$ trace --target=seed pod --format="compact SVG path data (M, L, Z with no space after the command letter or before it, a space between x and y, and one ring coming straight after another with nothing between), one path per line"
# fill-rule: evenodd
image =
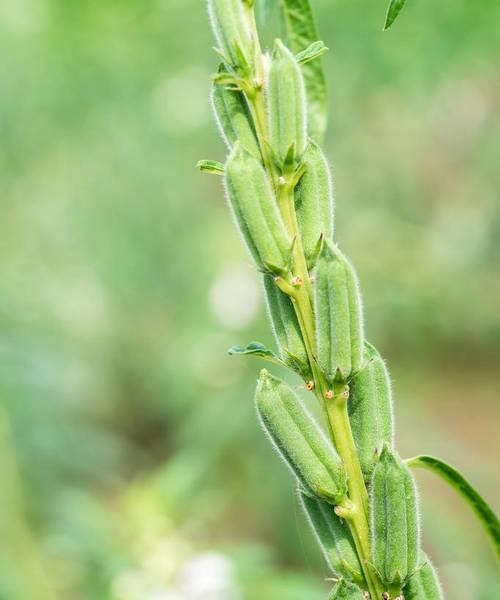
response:
M231 90L225 85L214 83L212 87L211 98L216 120L223 138L230 150L237 140L245 150L257 158L260 158L260 152L255 131L253 122L245 95L242 91ZM220 71L224 69L223 66Z
M346 521L340 519L335 513L332 506L322 500L310 497L299 491L299 497L304 511L318 543L329 566L336 575L361 584L364 580L362 570L349 527Z
M330 596L329 595L329 600L365 600L366 596L361 589L357 586L351 583L344 580L345 579L340 579L333 590Z
M318 241L321 235L328 239L333 239L334 210L332 181L328 163L321 149L314 141L310 140L302 159L308 164L306 170L295 190L295 207L304 250L308 264L312 265Z
M292 242L283 222L273 192L265 171L259 160L252 156L237 144L228 158L226 166L226 187L230 206L237 224L250 252L259 266L269 263L281 267L287 265L289 261Z
M444 598L441 586L436 572L432 564L426 556L425 562L409 579L403 590L405 600L443 600Z
M278 288L271 275L264 275L264 287L268 310L269 315L281 359L288 364L292 355L307 366L308 358L301 332L300 327L291 299Z
M242 66L242 57L250 66L253 62L254 47L249 23L242 0L208 0L208 11L215 37L220 48L231 62L233 66ZM240 47L241 53L236 49L236 43Z
M256 392L256 403L258 415L265 430L278 451L305 490L332 503L338 503L346 494L346 477L342 461L331 443L324 434L293 390L282 381L263 370L259 379Z
M293 144L296 158L300 157L304 151L307 141L307 125L305 87L301 70L293 54L283 44L280 40L276 40L269 73L268 86L268 94L270 139L271 147L277 155L283 162Z
M369 480L384 445L393 446L393 421L391 385L386 365L377 350L369 343L365 341L364 366L350 379L350 394L348 407L350 422L362 469L366 479Z
M337 246L326 239L316 265L314 295L318 361L323 372L330 381L337 380L345 381L361 367L363 351L363 331L362 308L358 280L353 268Z
M388 586L402 586L417 567L419 554L419 522L416 489L414 480L408 468L396 453L387 446L384 446L380 459L373 472L371 505L372 523L372 556L373 562L384 584Z

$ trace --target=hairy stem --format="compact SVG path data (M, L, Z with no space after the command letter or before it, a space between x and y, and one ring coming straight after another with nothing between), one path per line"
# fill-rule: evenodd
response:
M348 387L344 385L332 391L316 360L316 339L313 306L313 289L299 231L294 203L294 188L287 181L283 181L272 158L268 142L269 136L265 104L263 62L254 14L250 10L249 19L255 45L255 80L252 84L252 93L247 94L265 167L269 175L276 193L281 214L290 235L294 241L292 271L295 286L290 294L300 325L312 372L315 393L323 409L331 438L344 463L347 475L349 496L346 505L338 508L349 524L361 562L368 590L373 600L380 600L384 591L381 583L371 564L368 494L364 480L347 412Z

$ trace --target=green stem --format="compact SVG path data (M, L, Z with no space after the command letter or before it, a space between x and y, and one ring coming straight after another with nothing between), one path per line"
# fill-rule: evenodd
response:
M348 488L350 504L345 509L344 515L350 525L358 553L360 557L367 584L372 598L382 598L383 589L380 581L371 564L371 556L368 495L353 437L347 410L348 394L348 387L342 384L334 386L334 397L326 400L328 418L334 434L335 445L344 463L348 479Z
M368 495L351 429L347 411L347 385L338 386L332 391L317 362L312 283L309 273L298 226L294 203L294 188L286 181L282 181L272 158L268 142L268 127L264 96L263 62L254 15L252 10L248 15L255 42L255 80L252 93L247 94L265 167L270 177L276 192L281 214L291 236L294 240L292 275L300 280L290 295L299 321L311 368L315 392L323 409L332 440L344 463L347 475L349 498L345 502L345 506L339 507L349 524L361 562L368 590L373 600L380 600L384 591L379 578L371 565Z

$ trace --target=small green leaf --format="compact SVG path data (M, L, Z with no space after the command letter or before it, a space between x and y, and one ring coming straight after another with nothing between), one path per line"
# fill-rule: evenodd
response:
M458 470L441 460L432 456L424 455L420 455L406 461L410 467L423 468L428 469L434 472L450 484L466 501L470 506L486 530L494 546L497 556L500 557L500 522L494 511L483 498Z
M226 71L220 71L212 75L212 79L216 84L223 85L229 85L239 87L240 83L240 79L234 75Z
M323 140L327 123L327 95L326 80L321 61L315 60L302 64L302 70L305 82L308 105L308 130L310 137L320 144ZM282 0L281 13L283 26L288 44L294 53L298 53L318 40L318 34L312 11L310 0Z
M384 27L384 31L389 29L396 19L403 8L407 0L391 0L387 13L385 22Z
M224 175L225 168L223 164L217 161L211 160L200 160L196 166L201 172L222 176Z
M297 54L295 58L299 64L304 64L319 57L329 50L323 41L316 41L309 46L305 49Z
M263 261L263 266L262 273L269 273L273 275L273 276L277 276L286 277L290 270L289 266L283 266L276 265L268 261Z
M276 354L261 343L253 341L246 346L237 345L232 347L228 351L229 355L243 355L259 357L274 363L282 365L283 363Z

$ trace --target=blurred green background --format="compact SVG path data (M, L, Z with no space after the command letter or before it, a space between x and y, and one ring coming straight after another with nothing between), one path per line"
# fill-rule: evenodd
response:
M259 363L226 356L227 347L255 339L271 344L257 277L229 218L219 179L202 176L193 167L199 158L223 159L224 153L208 104L209 78L217 65L203 0L17 0L0 4L0 600L319 600L325 597L328 573L297 507L292 482L257 426L251 397ZM498 509L498 405L500 346L500 70L500 2L484 0L479 7L467 0L411 1L390 33L381 34L386 1L316 0L314 4L322 37L331 49L324 61L330 88L330 126L326 147L335 172L337 239L357 266L363 286L368 335L388 360L394 380L398 443L403 454L436 453L462 469ZM467 508L433 476L419 473L425 545L438 567L450 599L490 600L500 596L496 564L485 537Z

